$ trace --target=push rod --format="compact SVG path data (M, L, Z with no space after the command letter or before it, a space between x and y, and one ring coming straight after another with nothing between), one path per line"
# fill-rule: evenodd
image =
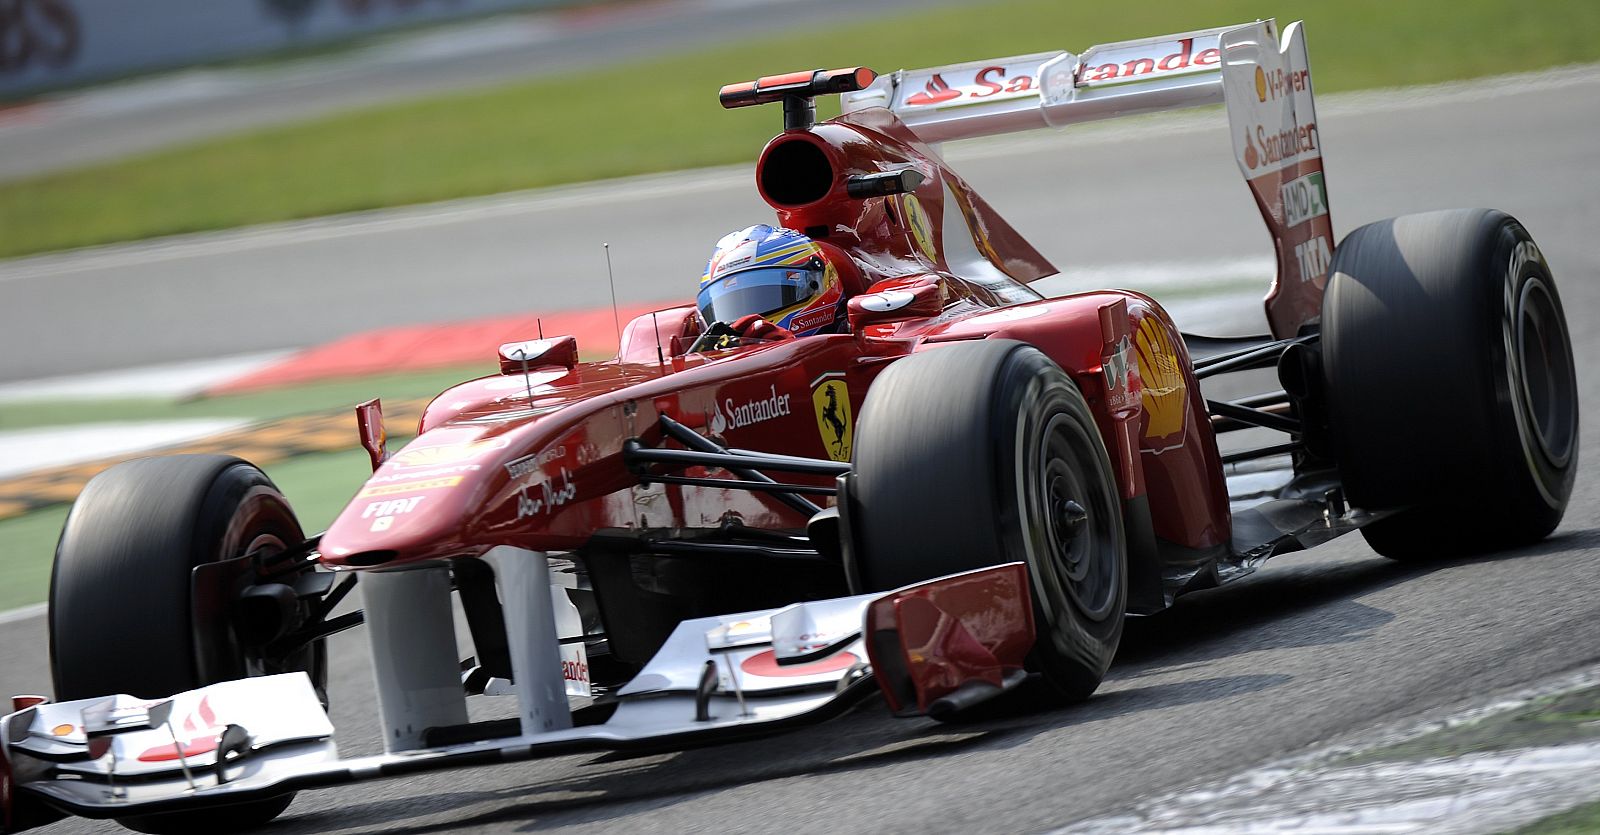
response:
M666 415L660 415L659 422L665 434L692 450L713 453L727 453L726 449ZM821 507L792 492L772 492L773 498L809 518L822 511ZM728 467L729 471L749 482L777 483L772 479L753 469Z

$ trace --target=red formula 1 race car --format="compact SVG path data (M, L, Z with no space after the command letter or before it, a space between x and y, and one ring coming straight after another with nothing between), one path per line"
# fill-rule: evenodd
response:
M75 813L158 831L267 821L299 790L429 770L590 750L699 743L815 722L876 691L896 714L960 717L1024 682L1066 702L1091 695L1116 653L1125 613L1155 613L1184 593L1246 575L1266 559L1360 529L1378 552L1402 560L1524 543L1549 534L1563 514L1575 469L1577 402L1572 356L1556 286L1538 248L1515 219L1491 210L1435 212L1361 226L1334 248L1302 32L1270 22L880 77L865 69L796 73L723 88L726 107L781 103L785 128L760 154L756 180L780 227L726 240L709 267L699 303L633 320L613 361L582 364L570 336L504 345L500 374L455 386L431 403L415 441L390 454L376 403L357 410L375 472L329 530L308 539L271 481L247 462L212 455L141 459L110 469L85 487L61 537L49 601L54 700L21 696L0 726L5 831ZM1155 301L1134 291L1094 290L1046 300L1028 283L1057 272L932 149L940 141L1224 102L1239 164L1277 248L1279 273L1265 303L1271 334L1236 341L1185 336ZM362 622L371 641L385 754L341 761L326 712L324 637ZM1259 394L1220 402L1201 394L1207 377L1268 369L1278 378ZM499 694L517 707L511 719L470 723L466 700ZM1219 452L1219 435L1245 429L1276 431L1273 441ZM843 116L815 124L813 97L842 93ZM459 658L452 606L461 606L474 654ZM363 611L333 614L359 576ZM1490 510L1463 525L1457 496Z

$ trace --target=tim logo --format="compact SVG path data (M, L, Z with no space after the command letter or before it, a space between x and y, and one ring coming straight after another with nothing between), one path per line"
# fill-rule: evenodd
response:
M850 461L853 433L853 427L848 388L842 374L837 372L825 375L813 383L813 402L821 439L830 459L836 461Z

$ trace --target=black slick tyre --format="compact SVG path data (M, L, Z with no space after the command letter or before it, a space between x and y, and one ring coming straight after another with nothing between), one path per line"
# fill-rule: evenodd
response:
M231 627L220 613L213 622L196 612L191 593L192 569L206 563L297 545L305 538L285 498L259 469L236 458L213 455L183 455L132 460L107 469L88 483L68 515L58 546L52 574L48 620L53 683L57 700L72 700L121 693L154 699L213 683L268 672L235 642L215 637L231 635ZM119 819L124 825L143 832L168 833L234 831L266 823L288 808L292 795L225 807ZM319 688L326 673L320 643L297 659Z
M1399 511L1361 529L1369 544L1380 554L1403 561L1447 557L1533 542L1549 534L1563 517L1577 467L1578 397L1572 350L1561 302L1547 263L1521 223L1501 212L1477 208L1409 215L1364 226L1351 233L1336 249L1324 298L1322 344L1333 445L1348 497L1358 508Z
M1106 451L1087 403L1067 373L1037 349L1016 341L990 340L942 346L894 362L871 386L856 433L851 494L857 570L865 590L886 590L940 576L1016 560L1027 562L1039 637L1028 662L1061 701L1086 699L1099 684L1120 642L1126 599L1125 541L1118 493Z

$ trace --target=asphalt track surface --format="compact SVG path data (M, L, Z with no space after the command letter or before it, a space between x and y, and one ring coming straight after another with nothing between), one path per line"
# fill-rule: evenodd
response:
M1562 528L1543 544L1491 556L1419 569L1377 558L1357 536L1278 559L1238 584L1189 596L1163 615L1131 622L1118 660L1098 695L1085 704L960 728L888 717L877 700L829 724L763 741L643 757L575 756L303 794L274 831L387 833L571 831L684 832L1035 831L1125 809L1141 797L1213 781L1324 741L1500 692L1600 660L1600 548L1597 415L1600 393L1600 257L1593 240L1600 223L1600 86L1590 83L1376 112L1322 113L1332 207L1339 230L1396 213L1462 205L1496 205L1522 218L1541 244L1560 284L1577 356L1584 423L1575 492ZM1122 136L1070 152L1015 148L1011 156L974 160L967 170L995 202L1058 258L1079 250L1089 264L1235 255L1264 237L1248 223L1250 206L1228 160L1225 135L1182 133ZM535 247L528 238L584 243L579 231L602 214L642 223L640 234L712 240L723 229L756 216L746 195L720 188L697 192L693 222L662 197L470 223L485 242L522 233L500 247ZM358 633L335 638L334 719L346 755L377 751L369 669ZM0 625L0 692L35 691L48 682L43 619ZM626 292L639 299L683 291L695 270L678 263L701 248L688 242L669 252L628 256ZM500 250L487 245L437 255L464 265L454 290L391 278L383 297L420 316L418 294L431 287L441 306L490 280L493 269L467 270ZM97 292L182 286L170 262L165 270L122 278L61 274L54 285L25 283L40 299L91 283ZM396 265L443 246L439 229L375 234L362 251ZM1497 510L1461 496L1462 524ZM105 831L110 824L66 821L46 832ZM375 291L382 271L349 280ZM338 319L331 303L303 315ZM258 251L233 261L247 267L264 256ZM196 308L207 301L166 290ZM597 252L569 261L588 269Z

